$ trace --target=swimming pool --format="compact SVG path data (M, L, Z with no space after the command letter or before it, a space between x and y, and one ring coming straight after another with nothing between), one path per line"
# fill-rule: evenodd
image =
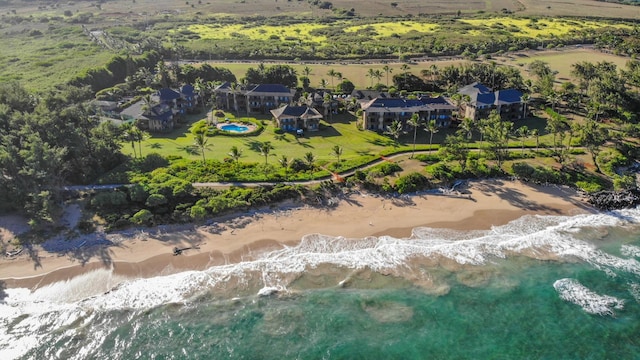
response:
M225 131L242 133L246 132L250 129L246 126L235 124L226 124L221 126L220 125L220 129Z

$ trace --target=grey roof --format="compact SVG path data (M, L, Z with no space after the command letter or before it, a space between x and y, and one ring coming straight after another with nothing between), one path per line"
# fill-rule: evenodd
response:
M279 84L261 84L254 87L254 88L247 92L247 94L256 93L265 93L282 94L286 93L290 95L291 93L291 89L283 85Z
M138 101L122 111L120 114L123 118L140 119L147 119L168 120L173 114L171 109L167 105L163 104L157 104L152 107L147 111L143 110L144 105L145 105L143 101Z
M323 117L318 111L313 108L305 106L293 106L287 105L285 106L271 110L270 111L275 118L279 118L284 115L306 119L322 118Z
M479 106L501 105L506 104L512 104L521 102L522 93L518 90L514 89L510 89L494 91L484 85L477 82L475 82L459 89L458 93L469 96L471 105L478 107Z

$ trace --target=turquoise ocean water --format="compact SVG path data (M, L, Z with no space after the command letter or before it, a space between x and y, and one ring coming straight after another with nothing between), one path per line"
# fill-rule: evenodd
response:
M443 229L415 228L410 239L379 238L347 239L315 235L306 236L300 245L262 254L251 261L155 278L134 280L119 278L106 269L89 273L64 283L53 284L33 292L26 289L9 289L0 306L0 359L588 359L639 359L640 351L640 209L570 216L527 216L487 231L462 232Z

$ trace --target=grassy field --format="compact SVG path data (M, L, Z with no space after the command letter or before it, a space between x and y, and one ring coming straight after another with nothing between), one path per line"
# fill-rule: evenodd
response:
M432 42L455 44L477 37L477 42L484 42L496 36L519 36L535 38L562 37L576 30L603 27L603 23L595 20L542 18L536 21L504 17L503 10L519 14L558 15L583 15L584 9L596 11L585 15L638 19L640 7L581 0L571 0L567 2L546 2L547 6L541 7L535 2L527 0L462 1L432 2L409 0L398 2L332 0L334 9L353 9L356 16L335 21L336 11L320 9L306 1L236 0L217 0L182 2L163 0L112 0L96 3L86 1L43 3L25 0L2 0L0 6L0 81L18 80L29 90L48 89L65 82L84 69L100 66L116 54L122 54L122 48L107 45L102 48L82 32L82 24L90 30L106 30L118 40L126 41L132 47L147 38L156 37L170 47L177 43L195 51L206 51L218 46L225 49L240 48L252 41L256 47L252 53L257 57L266 49L281 46L276 58L285 56L296 48L306 57L322 54L328 59L376 57L375 49L394 49L383 53L386 57L425 53ZM378 69L383 65L342 65L336 70L359 86L370 86L372 81L365 75L369 68ZM318 65L311 78L311 84L317 86L322 78L330 81L325 72L338 65ZM355 53L331 56L331 41L342 36L341 50L355 48ZM427 17L431 14L455 14L460 9L465 19L437 16ZM416 74L428 64L412 65L411 71ZM242 78L244 70L235 74ZM618 23L616 27L629 27ZM386 77L380 81L386 83Z
M517 66L521 68L523 76L528 77L527 65L535 60L540 60L548 63L551 69L557 71L556 79L563 82L575 79L571 74L572 65L581 61L588 61L594 63L606 61L614 63L619 67L624 67L630 58L615 55L587 49L581 49L573 47L563 50L553 50L549 51L520 53L512 56L500 58L500 61L512 66Z

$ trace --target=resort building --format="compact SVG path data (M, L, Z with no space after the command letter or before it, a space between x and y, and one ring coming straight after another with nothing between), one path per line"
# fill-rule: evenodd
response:
M119 115L123 120L136 122L140 128L147 129L152 132L167 132L173 130L175 126L177 117L193 112L196 108L198 104L198 95L195 93L192 85L187 84L176 90L168 88L162 88L152 95L148 101L140 100L122 111Z
M122 111L119 116L124 120L129 121L135 121L140 128L152 132L167 132L173 130L175 126L174 112L168 104L158 104L150 106L143 101L138 101Z
M294 106L286 105L270 111L277 123L278 127L286 131L293 131L302 130L315 131L319 130L319 125L320 121L323 117L317 110L312 107L304 106Z
M494 91L482 84L475 82L458 90L458 93L464 96L468 96L468 99L461 104L462 112L465 117L475 120L483 118L487 118L492 110L497 110L503 119L508 120L515 120L523 118L522 92L515 89L509 89Z
M451 124L453 111L457 108L442 97L433 97L423 96L416 99L388 98L384 98L380 97L361 103L361 107L363 111L362 118L364 129L383 131L396 120L406 123L414 114L418 114L420 121L426 122L434 119L439 127L446 127Z
M263 84L251 86L245 88L237 84L231 84L227 82L218 86L214 90L218 107L222 109L249 114L267 114L270 110L275 109L283 105L287 105L292 102L295 91L290 89L283 85L279 84Z

